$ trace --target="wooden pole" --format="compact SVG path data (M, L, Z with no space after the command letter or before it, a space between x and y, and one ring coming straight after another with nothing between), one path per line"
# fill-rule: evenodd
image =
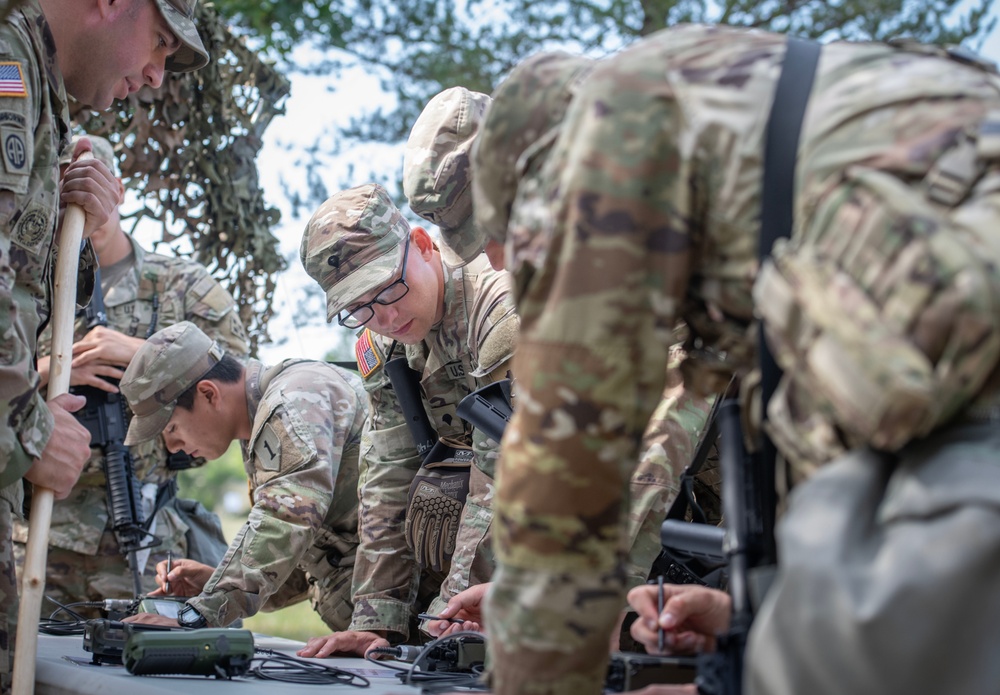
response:
M23 569L15 648L12 695L32 695L34 691L39 617L44 594L47 560L47 546L55 493L50 489L35 487L33 491L25 560ZM76 306L76 284L80 251L86 214L81 206L69 205L65 212L58 242L58 255L54 280L52 320L52 336L48 393L49 400L69 391ZM85 152L78 159L90 158L90 152ZM51 436L60 436L57 431Z

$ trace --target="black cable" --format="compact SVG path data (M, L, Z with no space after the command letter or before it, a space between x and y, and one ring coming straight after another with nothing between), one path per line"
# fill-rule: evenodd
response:
M268 649L257 648L254 653L262 656L254 656L248 674L259 679L301 684L324 685L345 685L362 688L370 686L370 681L364 677L336 667L294 657Z
M457 689L472 690L489 690L481 680L483 665L477 665L464 672L436 670L438 664L433 664L431 670L422 671L418 668L421 661L427 661L435 649L450 641L465 637L471 637L481 640L486 640L480 632L462 631L436 639L421 648L402 644L396 647L376 647L366 652L365 659L370 662L397 672L397 676L403 684L417 686L425 693L449 692ZM402 661L412 662L411 666L397 666L387 661L379 660L373 657L380 654L387 655Z
M378 647L370 650L365 654L364 658L368 661L379 666L403 673L407 673L411 670L412 666L397 666L388 661L376 659L372 654L385 654L390 656L394 656L395 648L389 647Z
M49 596L44 597L58 607L46 618L39 619L39 633L58 636L75 635L83 635L87 618L72 610L73 607L103 607L103 602L77 602L64 605ZM60 619L56 618L57 615L64 612L71 616L72 620Z
M39 621L38 631L44 634L57 636L78 635L83 635L85 628L84 622L78 621L55 620L43 618Z
M401 679L405 685L412 686L419 682L422 692L432 693L449 691L458 688L473 690L488 690L488 686L481 680L482 666L470 668L468 672L454 672L420 671L419 668L422 661L428 660L432 652L438 647L451 641L457 641L464 637L476 638L485 642L485 637L482 633L465 630L440 637L426 644L414 660L412 666L407 672L405 678L400 674Z

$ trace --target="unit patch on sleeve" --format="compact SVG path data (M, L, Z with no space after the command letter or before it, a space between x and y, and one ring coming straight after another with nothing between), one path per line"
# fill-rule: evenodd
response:
M21 63L17 61L0 61L0 97L26 97L27 93L26 86L24 81Z
M261 467L266 471L278 471L280 468L281 444L280 440L269 423L262 428L258 436L254 448L254 452Z
M14 220L14 227L12 231L11 239L15 244L37 256L41 251L43 244L48 240L52 230L50 218L45 209L40 206L32 206L22 214Z
M366 378L376 369L380 366L382 362L381 357L375 348L372 342L371 330L366 328L357 341L355 349L358 367L362 378Z
M25 137L25 132L22 128L8 127L0 127L0 146L6 171L13 174L20 173L27 174L28 168L28 149Z

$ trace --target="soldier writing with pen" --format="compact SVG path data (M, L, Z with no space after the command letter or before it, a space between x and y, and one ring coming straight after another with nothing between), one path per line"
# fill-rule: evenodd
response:
M134 620L169 625L222 627L263 610L272 610L309 598L315 611L332 630L344 630L352 616L351 585L357 542L357 492L359 448L366 413L364 393L358 376L322 361L288 359L270 367L252 358L244 365L192 323L182 322L155 333L138 351L122 378L121 389L134 413L126 442L132 444L162 435L168 449L213 459L223 455L233 441L240 441L253 504L247 520L216 567L186 559L163 561L157 565L157 581L162 588L152 593L189 597L176 620L144 613Z

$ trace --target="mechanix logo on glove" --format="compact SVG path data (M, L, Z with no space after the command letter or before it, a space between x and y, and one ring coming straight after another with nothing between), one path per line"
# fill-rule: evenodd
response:
M469 491L469 475L474 456L472 449L463 442L443 438L438 441L425 458L425 462L418 471L411 484L405 525L405 536L419 566L441 571L446 569L455 551L457 530L466 498Z

